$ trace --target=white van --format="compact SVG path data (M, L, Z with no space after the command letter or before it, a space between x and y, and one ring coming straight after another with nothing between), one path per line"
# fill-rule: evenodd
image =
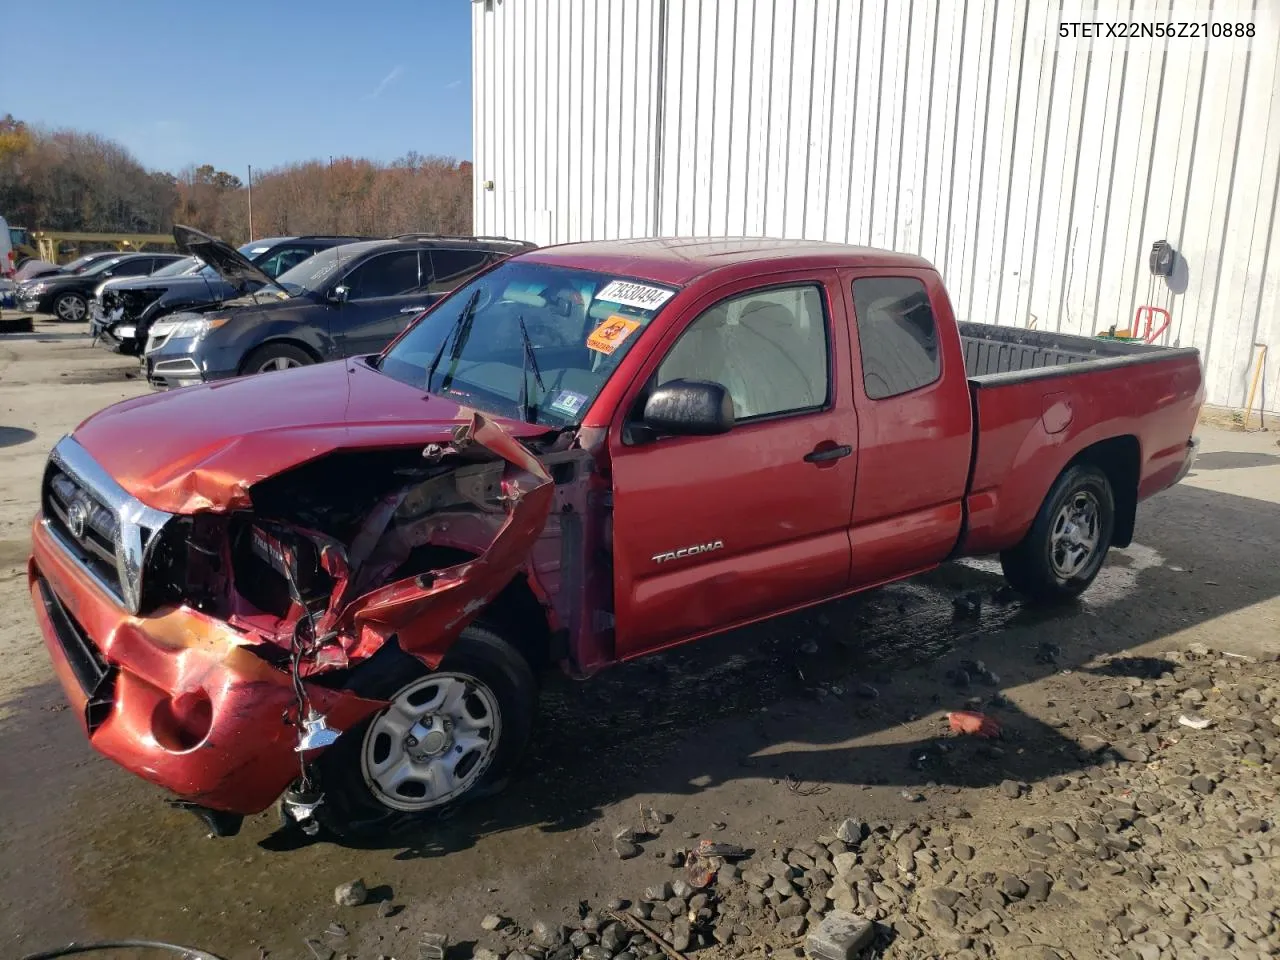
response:
M9 227L4 218L0 215L0 277L11 279L16 270L16 254L13 248Z

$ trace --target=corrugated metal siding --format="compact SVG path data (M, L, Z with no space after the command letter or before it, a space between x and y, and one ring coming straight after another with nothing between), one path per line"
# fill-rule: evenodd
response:
M1058 41L1060 21L1205 20L1209 4L1187 0L1058 0L483 0L474 4L476 230L548 242L650 235L767 235L832 239L916 252L932 260L944 275L960 319L1086 334L1130 322L1139 303L1166 307L1174 317L1167 342L1198 346L1205 357L1209 402L1240 407L1248 390L1255 341L1270 344L1264 396L1268 409L1280 410L1280 242L1275 215L1280 188L1280 4L1275 0L1214 0L1211 19L1255 22L1258 34L1249 49L1218 41L1169 40L1122 50ZM1153 241L1169 240L1185 258L1171 283L1150 276L1146 257Z

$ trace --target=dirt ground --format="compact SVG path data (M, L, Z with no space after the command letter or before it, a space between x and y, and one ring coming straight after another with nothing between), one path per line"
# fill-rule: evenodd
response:
M587 684L547 677L534 747L506 793L366 850L284 840L272 814L252 818L236 839L209 840L193 817L167 807L160 792L93 754L64 705L30 615L25 576L27 532L45 456L53 443L91 411L145 391L130 362L93 347L80 332L42 322L34 334L0 336L0 601L12 627L0 636L0 955L17 957L72 940L139 937L199 946L226 958L417 957L422 933L447 933L465 958L476 945L505 956L521 938L481 930L485 915L580 925L580 902L597 909L673 877L665 856L702 836L744 845L764 856L831 842L847 817L870 824L849 904L883 925L874 950L887 956L1266 956L1280 953L1274 922L1264 912L1236 921L1242 904L1274 898L1277 874L1275 740L1280 722L1280 675L1271 660L1280 652L1280 452L1275 433L1236 433L1205 426L1200 461L1187 481L1141 506L1135 546L1114 552L1098 581L1080 605L1046 614L999 597L998 566L980 560L610 671ZM1180 857L1211 841L1228 861L1215 867L1173 859L1160 869L1157 844L1072 866L1022 849L1057 821L1108 820L1106 802L1153 792L1183 791L1149 820ZM1043 858L1060 894L1034 915L999 870L1030 870ZM997 744L945 735L945 711L978 708L1000 721L1008 735ZM614 853L616 829L640 822L647 807L670 814L634 860ZM715 945L706 955L788 956L744 915L738 945ZM924 889L957 887L982 913L950 910L958 931L924 910ZM1201 742L1176 725L1192 686L1217 725ZM932 863L882 866L904 837L918 836ZM334 887L359 877L372 891L365 907L335 907ZM1162 932L1181 909L1160 899L1179 885L1191 912L1182 941ZM985 599L977 615L959 615L952 601L974 590ZM1210 773L1213 797L1178 799ZM875 886L879 907L857 902L858 881ZM1067 878L1073 869L1098 878L1082 893ZM1087 738L1102 733L1119 745L1105 756ZM1137 901L1153 904L1159 918L1133 914ZM999 908L983 888L1004 886Z

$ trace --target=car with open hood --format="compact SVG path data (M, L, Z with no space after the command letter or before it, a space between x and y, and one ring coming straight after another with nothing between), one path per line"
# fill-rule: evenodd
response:
M230 245L187 227L174 227L179 248L202 259L232 287L244 291L240 296L210 305L174 312L149 326L143 357L148 382L159 389L216 381L246 374L281 370L344 357L377 353L433 303L486 267L534 245L502 238L408 235L390 239L361 241L329 247L275 278Z
M105 280L122 277L144 277L182 258L181 254L166 253L116 253L111 255L95 257L85 268L43 276L19 285L16 296L20 307L23 311L52 313L60 320L74 322L87 320L89 313L89 303L96 288Z
M130 355L141 355L151 324L176 311L201 309L254 292L263 285L252 277L238 282L229 281L213 266L196 257L188 257L189 261L197 265L195 269L179 272L158 274L124 283L110 283L90 305L91 332L118 352ZM248 242L238 248L240 254L272 280L323 249L367 238L344 235L305 235L265 238Z

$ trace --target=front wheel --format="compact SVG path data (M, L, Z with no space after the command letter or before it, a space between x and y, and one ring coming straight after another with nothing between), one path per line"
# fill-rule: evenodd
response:
M70 322L79 322L85 319L88 311L88 302L82 295L74 293L66 293L56 299L54 305L54 313L60 320Z
M1018 545L1000 555L1003 571L1010 585L1033 600L1044 603L1059 603L1073 599L1089 587L1101 569L1112 540L1115 518L1114 494L1109 479L1100 468L1082 463L1064 471L1050 490L1028 533Z
M528 663L515 648L489 629L474 624L466 628L435 672L415 658L399 651L378 663L352 687L362 696L389 701L388 706L344 734L317 762L318 785L326 797L315 816L331 832L343 838L375 832L401 819L433 813L496 788L524 750L530 736L536 707L536 682Z
M251 374L271 372L309 365L315 362L313 357L303 349L286 343L269 343L253 351L243 364L242 374Z

